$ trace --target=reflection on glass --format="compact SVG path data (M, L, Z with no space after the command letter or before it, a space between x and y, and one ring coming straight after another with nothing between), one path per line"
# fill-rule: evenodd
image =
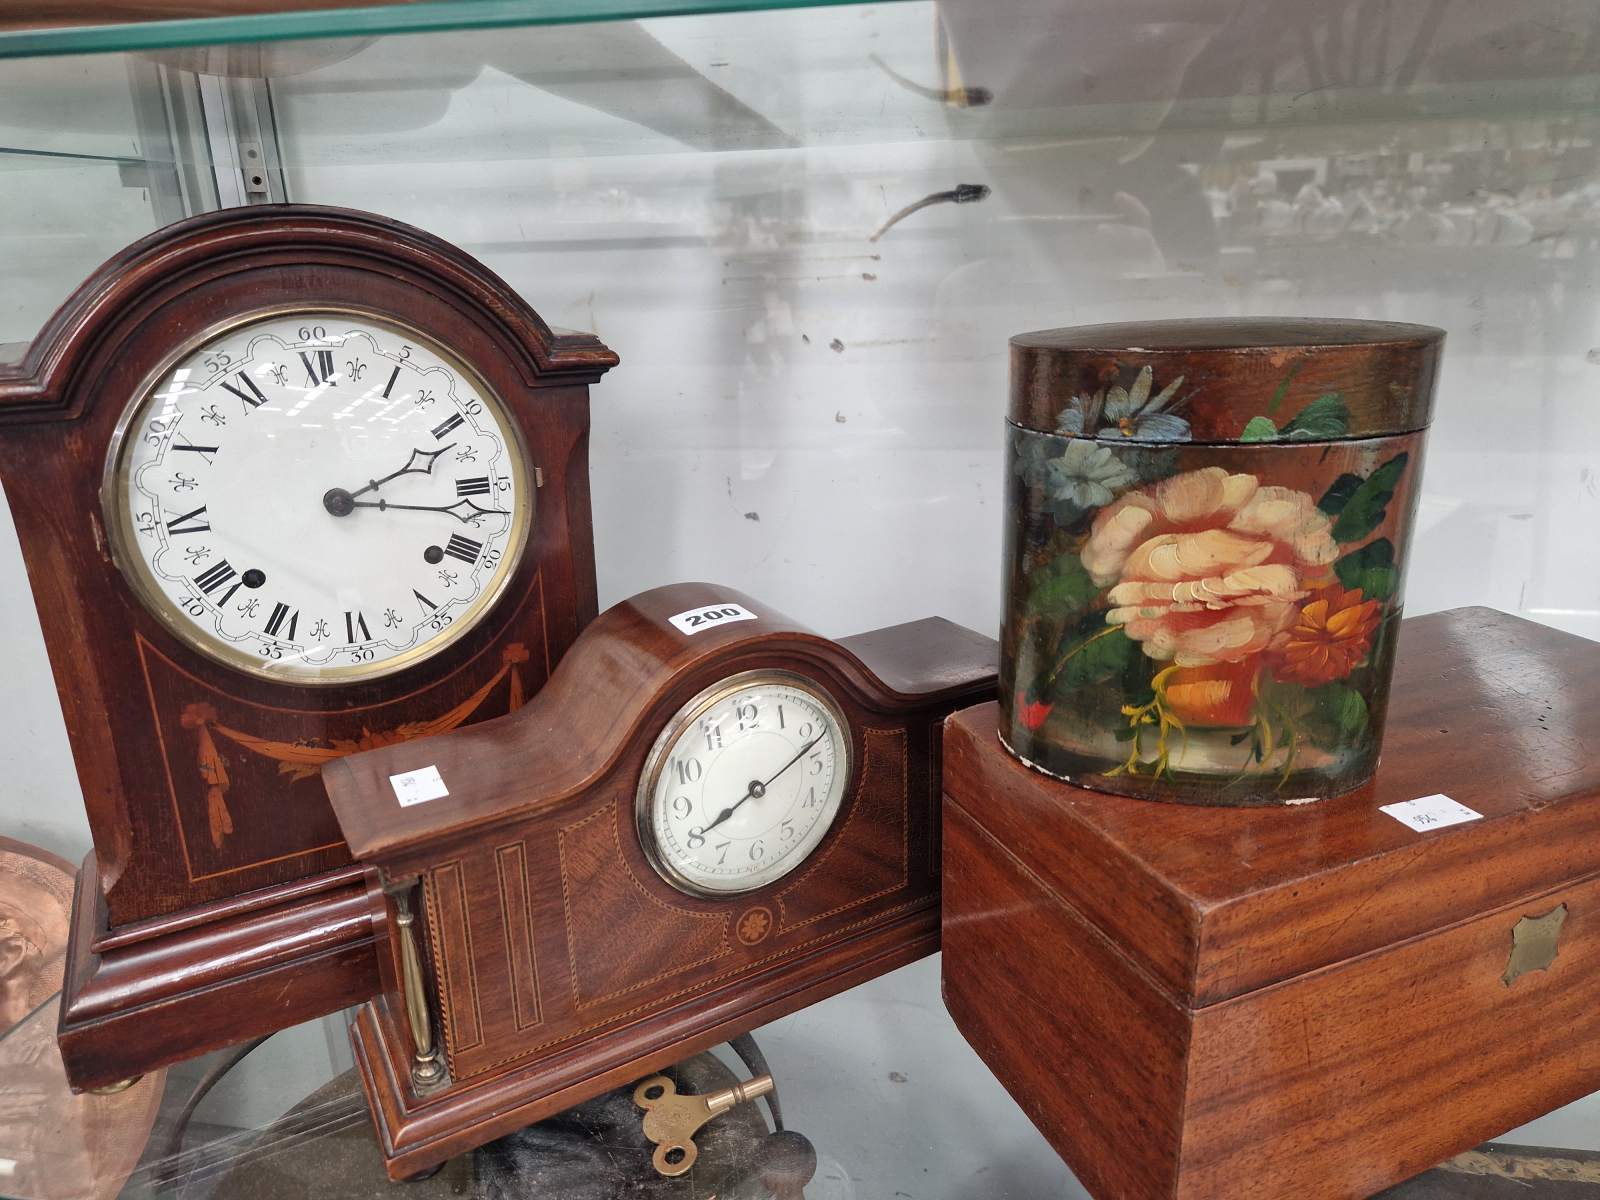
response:
M0 1037L0 1196L22 1200L108 1200L117 1195L140 1157L161 1100L165 1071L157 1071L114 1095L75 1094L70 1090L54 1036L60 996L53 996Z
M1451 335L1409 593L1412 612L1478 601L1600 636L1600 563L1576 552L1600 505L1600 412L1585 400L1600 355L1590 277L1600 245L1600 10L1548 0L1135 0L914 0L903 3L151 53L0 65L0 134L13 149L75 154L69 161L0 153L12 232L2 240L0 342L24 342L93 264L147 228L217 205L289 199L375 210L424 226L487 261L555 323L596 330L625 360L597 398L596 500L604 597L686 576L736 576L838 633L936 610L988 629L999 612L992 551L1006 337L1027 329L1094 321L1237 313L1340 315L1442 324ZM75 75L50 104L46 78L66 63ZM247 156L258 145L265 190L250 191ZM842 552L828 530L854 530Z

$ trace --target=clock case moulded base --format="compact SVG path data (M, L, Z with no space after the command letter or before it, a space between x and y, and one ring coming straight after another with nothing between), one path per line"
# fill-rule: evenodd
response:
M428 233L371 213L306 205L263 205L208 214L161 229L105 263L52 317L19 364L0 369L0 463L67 726L96 849L80 877L59 1032L60 1049L74 1088L93 1088L349 1006L375 994L379 974L360 868L353 865L319 780L280 773L278 761L224 739L224 727L282 746L387 737L441 719L504 674L468 721L499 714L538 687L596 610L587 459L590 386L618 359L592 335L552 329L503 282L466 254ZM542 480L524 557L494 609L456 644L394 676L337 688L299 688L243 674L198 654L146 609L107 553L101 501L109 445L120 418L180 348L227 319L288 308L367 314L428 332L474 369L506 401ZM228 779L216 788L200 730L183 723L191 711L212 710Z
M1241 809L1172 805L1082 790L1024 767L998 743L994 704L952 716L945 736L944 1000L958 1028L1095 1198L1124 1200L1342 1200L1368 1196L1600 1087L1600 644L1484 608L1465 608L1403 621L1381 767L1371 785L1345 796L1296 807ZM1441 792L1483 817L1419 834L1379 808Z
M682 583L644 593L603 613L576 642L542 693L516 714L464 730L352 756L326 771L327 787L351 848L367 866L383 991L360 1015L352 1035L392 1178L399 1179L939 949L941 728L949 712L995 694L998 643L937 617L832 642L732 589ZM675 712L703 690L742 671L792 671L821 686L839 704L851 728L854 768L838 816L814 852L788 874L752 892L694 897L672 887L650 866L634 816L638 780L651 747ZM417 1087L396 892L410 893L427 980L428 1016L439 1033L450 1081L430 1089ZM390 777L436 766L450 794L400 807ZM687 635L667 623L671 615L734 603L758 615Z

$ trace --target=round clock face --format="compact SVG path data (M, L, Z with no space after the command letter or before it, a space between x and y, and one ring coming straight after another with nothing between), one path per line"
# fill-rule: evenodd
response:
M693 699L670 720L651 750L639 786L637 808L641 839L654 867L671 885L692 894L729 894L762 888L799 867L819 845L837 816L851 773L851 737L842 713L827 693L805 678L785 672L759 671L733 676Z
M511 577L527 539L534 503L530 466L516 425L499 397L444 346L418 331L368 316L318 311L257 317L201 339L161 372L126 412L111 447L103 499L118 564L150 610L187 645L231 667L293 684L344 684L391 674L441 651L485 616Z

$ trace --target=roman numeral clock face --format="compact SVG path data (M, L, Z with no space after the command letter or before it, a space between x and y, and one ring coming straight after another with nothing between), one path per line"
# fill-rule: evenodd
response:
M188 645L235 668L298 685L347 683L393 673L442 650L486 615L516 567L529 529L534 501L526 455L516 426L499 398L449 352L418 332L346 313L305 313L256 320L210 338L171 367L130 407L111 446L104 500L119 565L151 611Z

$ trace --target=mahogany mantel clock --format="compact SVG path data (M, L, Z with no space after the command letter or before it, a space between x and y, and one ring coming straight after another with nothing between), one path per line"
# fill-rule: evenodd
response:
M645 592L606 611L580 635L544 690L517 713L479 726L355 755L327 769L327 789L353 853L367 864L385 987L358 1017L354 1040L392 1177L401 1178L939 948L940 732L945 715L995 692L996 642L936 618L832 642L733 590L682 583Z
M19 367L0 377L0 462L64 710L96 846L82 872L62 1016L61 1049L74 1085L90 1088L367 999L379 985L361 868L352 864L319 778L323 766L350 753L506 713L537 688L596 610L586 456L589 385L618 360L594 336L554 331L484 267L427 233L374 215L305 205L222 211L174 225L133 246L100 270L54 316Z

